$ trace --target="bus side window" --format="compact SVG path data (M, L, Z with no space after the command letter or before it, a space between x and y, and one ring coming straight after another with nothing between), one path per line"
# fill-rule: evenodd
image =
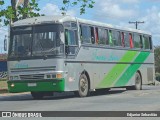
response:
M95 44L95 36L94 31L94 27L90 27L91 31L91 40L92 44Z
M121 35L121 39L122 47L125 47L124 34L124 32L122 32Z
M102 28L98 28L98 32L99 38L98 44L102 45L106 45L106 42L108 45L108 38L107 40L108 35L106 30Z
M126 31L126 33L124 33L124 35L125 47L130 47L129 35Z
M108 31L109 30L105 29L106 41L106 45L109 45L109 36Z
M114 46L121 46L120 36L120 32L115 30L113 30L112 33L112 38Z
M150 35L149 39L150 47L151 51L153 49L152 46L152 39Z
M141 45L140 40L140 35L136 33L134 33L134 48L141 48L141 46L140 43Z
M81 36L82 44L86 44L90 43L94 44L94 27L92 27L85 25L80 25L81 31Z
M99 40L99 33L98 28L95 28L95 36L96 44L98 44Z
M150 49L150 47L149 36L145 35L143 36L144 38L144 49Z
M65 32L65 42L67 54L75 54L76 48L78 44L78 41L77 30L70 30L66 29Z
M143 39L141 34L140 37L140 48L143 49Z
M112 36L112 30L109 30L109 45L112 46L113 46L113 36L112 38L113 34Z
M66 41L67 45L77 45L77 33L76 35L77 31L78 30L67 30L66 28L65 32L66 36Z
M129 36L130 48L133 48L134 47L132 34L130 33L129 32Z

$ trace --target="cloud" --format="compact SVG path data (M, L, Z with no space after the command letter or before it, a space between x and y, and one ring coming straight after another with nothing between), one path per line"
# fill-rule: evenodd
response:
M41 13L45 14L46 15L56 15L61 14L60 10L58 6L50 3L48 3L41 9Z
M134 3L139 3L139 0L121 0L120 2L134 4L132 3L136 4ZM119 1L120 0L118 0L118 1Z
M143 21L146 23L142 24L140 24L139 23L138 28L145 31L151 32L151 33L153 37L153 41L154 45L160 45L160 8L155 4L153 4L149 6L145 6L143 2L146 2L143 0L142 1L136 0L96 0L95 8L94 9L95 13L93 13L93 19L97 19L95 20L106 22L106 21L112 24L120 25L120 26L124 27L135 28L135 25L133 24L128 24L129 21ZM147 0L148 2L151 0ZM156 2L159 0L155 0Z
M61 15L61 11L59 7L56 5L51 3L47 3L41 10L40 12L43 14L48 15ZM76 14L74 10L68 10L66 14L68 15L75 16L75 14Z
M96 0L97 4L96 3L95 8L97 15L106 17L107 16L112 18L125 19L132 18L136 16L137 16L138 13L136 3L138 3L138 0L135 0L133 3L133 0L121 0L123 1L116 0L112 1L114 0L102 0L100 1ZM129 7L131 3L132 3L132 7L130 9ZM134 2L134 6L133 4Z
M147 9L146 14L145 16L141 17L140 18L141 21L145 21L145 25L144 23L143 26L140 27L144 30L150 31L151 32L153 36L154 43L156 46L158 42L160 46L160 8L155 6L153 6L149 9Z

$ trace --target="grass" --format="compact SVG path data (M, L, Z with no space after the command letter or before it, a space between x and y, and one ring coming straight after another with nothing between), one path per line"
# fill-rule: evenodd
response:
M0 80L0 95L1 93L5 93L9 90L6 89L8 89L7 85L7 81L5 80Z
M7 89L7 81L0 81L0 90L3 89Z

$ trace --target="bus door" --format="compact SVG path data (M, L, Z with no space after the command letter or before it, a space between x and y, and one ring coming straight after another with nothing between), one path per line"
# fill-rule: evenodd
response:
M65 28L65 51L66 55L75 55L78 47L78 36L77 31L78 33L77 28L78 27L73 27L72 23L71 22L71 27Z

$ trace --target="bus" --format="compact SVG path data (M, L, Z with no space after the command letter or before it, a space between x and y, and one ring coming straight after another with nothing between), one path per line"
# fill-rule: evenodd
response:
M30 18L15 22L11 25L10 30L8 57L8 71L9 77L8 82L8 89L10 93L30 92L34 99L40 99L46 96L53 95L53 92L60 92L71 91L81 97L89 96L90 92L95 91L106 91L112 88L117 88L122 87L128 89L142 90L142 85L154 83L154 76L155 72L154 67L154 53L151 34L147 32L135 29L127 28L94 21L82 19L70 16L42 16L38 17Z

